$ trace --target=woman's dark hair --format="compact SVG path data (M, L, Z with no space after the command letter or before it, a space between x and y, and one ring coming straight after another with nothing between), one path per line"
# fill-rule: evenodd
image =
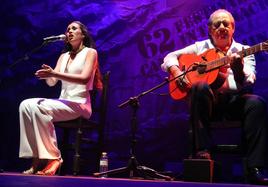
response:
M84 35L84 39L83 42L84 46L88 47L93 48L95 49L96 47L95 42L92 37L87 28L84 24L79 21L74 21L71 23L77 23L79 25L83 35ZM70 43L66 43L64 48L63 52L71 51L72 49L72 45L71 47Z

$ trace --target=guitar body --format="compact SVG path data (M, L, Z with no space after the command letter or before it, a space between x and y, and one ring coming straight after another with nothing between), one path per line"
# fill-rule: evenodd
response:
M170 76L169 80L173 80L169 84L169 91L172 98L176 100L184 98L188 93L189 89L191 89L192 85L198 82L205 82L210 85L215 82L212 86L216 88L220 87L224 81L226 77L222 76L227 69L225 65L226 65L232 62L221 52L218 52L214 49L210 49L200 55L188 54L180 55L179 60L180 64L179 68L184 72L189 72L185 75L189 82L190 82L189 87L187 85L187 89L182 89L178 87L174 77ZM244 57L255 53L261 51L268 51L268 40L248 48L242 48L242 50L236 53L241 56L239 57ZM219 70L221 72L219 75ZM223 69L219 68L223 67Z
M186 71L190 69L196 64L206 64L210 62L219 58L220 58L220 56L216 51L215 49L210 49L205 52L199 55L191 54L184 54L179 56L181 57L178 58L180 66L179 67L181 70ZM207 70L206 66L201 68L205 68L204 71L198 71L198 69L193 71L188 72L185 76L189 80L190 84L190 88L194 84L198 82L205 82L210 85L211 84L216 80L219 70L218 68L210 70ZM170 94L173 99L178 100L183 98L187 95L189 90L185 89L181 90L183 89L178 88L176 81L171 81L169 84L169 90ZM170 76L169 79L173 79L173 76Z

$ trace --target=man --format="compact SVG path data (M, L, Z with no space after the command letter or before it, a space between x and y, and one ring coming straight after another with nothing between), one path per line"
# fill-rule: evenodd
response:
M265 151L267 147L267 119L266 104L262 98L251 93L251 88L255 81L255 59L253 54L248 54L246 50L249 46L245 46L234 41L233 37L235 29L235 22L231 13L224 9L220 9L212 13L208 21L209 39L199 42L179 50L170 53L164 58L164 62L161 66L163 70L168 72L171 76L176 78L175 84L179 92L186 92L190 105L190 117L191 125L195 128L197 142L196 149L196 157L199 158L209 159L211 145L209 131L210 121L214 118L220 116L232 120L241 120L245 139L247 163L249 175L248 178L250 183L259 184L268 184L268 178L265 177L263 170L265 163ZM202 62L193 60L191 66L184 60L192 56L197 56ZM211 81L211 76L205 76L216 70L219 71L216 75L215 81ZM184 71L190 71L190 74L182 75ZM214 61L221 58L221 61ZM210 62L215 58L213 63ZM220 62L220 65L216 65Z

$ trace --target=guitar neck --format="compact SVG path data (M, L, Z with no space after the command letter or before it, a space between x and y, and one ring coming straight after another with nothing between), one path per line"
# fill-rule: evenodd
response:
M265 50L263 48L263 43L258 43L260 44L257 44L251 47L245 49L245 48L241 49L243 50L236 53L242 57L245 57L256 53L260 51L261 51ZM230 64L230 61L227 56L220 58L209 63L207 65L206 71L209 71L220 67L228 64L229 62Z
M253 54L263 50L262 47L262 43L258 43L260 44L257 44L251 47L244 49L243 47L242 51L239 51L238 53L241 57L245 57Z

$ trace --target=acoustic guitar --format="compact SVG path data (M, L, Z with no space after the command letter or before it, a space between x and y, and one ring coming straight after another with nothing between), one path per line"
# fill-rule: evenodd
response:
M225 66L231 63L228 57L219 52L215 49L210 49L199 55L193 54L184 54L180 55L178 59L180 63L179 64L179 68L183 71L187 71L186 78L190 81L190 85L188 89L182 89L177 86L178 85L171 74L168 80L174 80L169 83L169 90L170 94L173 99L178 100L184 98L187 94L192 85L198 82L205 82L210 85L215 81L218 76L220 68ZM251 55L260 51L268 51L268 41L263 42L248 48L243 48L242 51L237 52L242 58Z

